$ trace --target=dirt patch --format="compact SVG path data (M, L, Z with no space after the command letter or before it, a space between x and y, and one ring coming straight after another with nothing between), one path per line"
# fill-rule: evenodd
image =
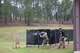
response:
M71 49L73 49L73 44L69 44L65 46L67 47L64 49L62 48L58 49L58 46L60 45L52 45L48 47L45 46L45 47L40 46L41 49L45 49L56 50L56 51L59 50Z

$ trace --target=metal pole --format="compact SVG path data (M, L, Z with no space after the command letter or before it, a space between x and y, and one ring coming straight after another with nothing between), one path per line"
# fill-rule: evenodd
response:
M55 46L56 44L56 29L55 31Z
M39 40L40 42L39 37L39 33L38 36L38 49L39 47Z
M68 45L69 43L69 38L70 40L69 36L70 37L69 33L70 35L69 30L67 34L68 40Z

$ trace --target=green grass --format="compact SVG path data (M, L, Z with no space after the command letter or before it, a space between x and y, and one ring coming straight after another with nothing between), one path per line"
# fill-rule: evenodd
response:
M9 46L12 45L12 41L11 43L9 42L3 42L1 43L0 44L0 52L5 53L72 53L73 51L73 50L69 48L65 49L54 49L54 47L43 47L41 45L39 49L37 46L33 47L26 47L16 48L18 49L11 47L13 46ZM24 41L24 43L25 43L25 42Z
M15 27L0 27L0 53L72 53L73 51L73 50L69 48L65 49L56 49L58 50L54 49L53 48L55 47L51 48L53 47L49 48L45 48L39 47L41 48L34 47L30 47L26 48L25 46L26 46L25 42L26 44L25 40L27 40L25 38L26 30L35 29L58 29L59 27L60 26L54 27L32 27L20 26L22 27L17 26ZM13 34L17 34L20 35L21 45L22 47L17 49L13 49L13 42L14 44L13 40L13 36L12 38ZM74 27L70 26L65 26L67 27L61 26L65 29L71 29Z
M72 53L73 52L72 49L61 49L57 50L51 49L45 49L34 47L30 47L32 48L22 48L16 49L4 48L0 48L0 52L3 53Z
M32 47L34 48L21 48L16 50L17 49L15 49L18 53L19 50L19 53L72 53L72 51L73 50L69 49L64 50L66 49L62 50L57 50L57 51L53 49L48 49L36 48Z

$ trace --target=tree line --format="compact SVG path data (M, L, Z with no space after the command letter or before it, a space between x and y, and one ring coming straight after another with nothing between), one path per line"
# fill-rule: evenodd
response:
M56 21L60 23L62 23L66 21L70 21L68 20L72 19L72 8L73 2L70 0L62 0L61 2L57 0L0 0L0 22L4 21L4 22L6 25L8 21L12 23L15 21L17 21L19 17L20 22L23 18L24 20L23 19L24 23L30 25L31 22L37 23L38 21L38 23L42 22L46 22L44 23L52 21Z

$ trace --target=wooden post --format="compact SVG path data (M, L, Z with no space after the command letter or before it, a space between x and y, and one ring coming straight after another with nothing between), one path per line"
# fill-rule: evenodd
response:
M74 18L73 17L74 29L73 33L74 35L74 51L80 51L80 0L74 0L73 6L74 4L73 9L73 16Z

